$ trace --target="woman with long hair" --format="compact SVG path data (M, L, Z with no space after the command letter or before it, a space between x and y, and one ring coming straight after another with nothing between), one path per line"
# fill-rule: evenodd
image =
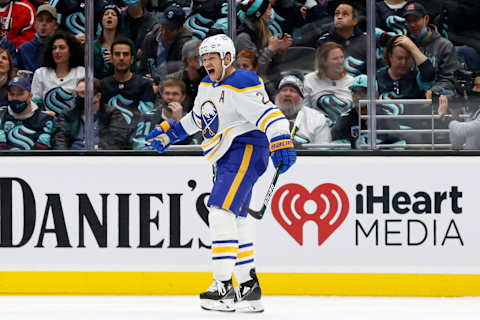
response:
M8 105L8 89L7 85L10 80L15 77L15 67L14 63L13 58L8 50L4 48L0 47L0 106Z
M273 59L275 55L283 52L292 45L293 41L291 35L286 34L281 38L272 36L271 32L268 25L272 12L272 8L270 0L242 0L242 10L246 15L238 29L237 41L236 48L238 52L245 49L254 51L258 56L259 73L264 75L271 66Z
M348 74L344 66L345 54L343 47L335 42L326 42L317 50L316 57L316 71L310 73L305 76L305 97L312 107L317 108L325 114L330 122L334 123L341 114L349 110L352 106L352 95L349 88L354 78Z
M113 67L111 61L111 55L110 50L112 44L117 37L119 33L120 10L115 4L109 4L103 7L103 13L101 19L101 24L102 30L98 38L94 42L94 73L96 78L101 79L113 74Z
M83 51L77 39L69 33L63 32L58 32L48 41L44 54L44 66L35 71L32 82L32 91L34 102L42 104L46 110L58 114L73 107L74 99L74 91L79 80L85 77L85 69L83 65Z

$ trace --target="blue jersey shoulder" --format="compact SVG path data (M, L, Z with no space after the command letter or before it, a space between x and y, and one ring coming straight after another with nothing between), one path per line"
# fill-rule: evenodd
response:
M244 89L257 86L261 84L259 76L255 73L249 70L241 69L237 69L229 76L220 83L221 86L228 86L232 87L236 89ZM207 74L202 80L203 83L214 84L215 82L211 80Z
M243 89L257 86L261 84L259 76L255 73L249 70L239 69L234 71L231 75L222 82L221 85L227 85L233 87L237 89Z

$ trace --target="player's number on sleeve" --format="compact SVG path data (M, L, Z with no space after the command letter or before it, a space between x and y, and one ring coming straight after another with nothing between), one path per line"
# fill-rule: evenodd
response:
M136 137L141 136L146 136L151 130L151 122L146 122L142 121L137 124Z

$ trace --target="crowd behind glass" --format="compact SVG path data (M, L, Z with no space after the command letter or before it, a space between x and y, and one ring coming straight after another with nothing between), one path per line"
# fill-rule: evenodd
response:
M93 125L86 125L85 106L86 88L84 54L86 35L85 0L0 0L0 150L85 150L86 130L90 130L95 150L145 150L145 136L163 120L177 121L192 109L199 84L206 75L197 51L201 41L211 35L228 32L228 0L98 0L94 1L95 40L93 44L94 66ZM367 98L367 66L366 1L311 0L236 0L236 68L247 69L260 75L271 99L292 122L301 109L305 116L294 142L310 149L327 150L359 149L367 145L367 106L359 102ZM377 145L389 149L480 149L480 8L480 4L473 0L414 1L383 0L375 2L376 92L378 99L395 101L376 104ZM185 140L182 144L199 144L203 138L200 134ZM412 99L426 100L418 103L403 103Z

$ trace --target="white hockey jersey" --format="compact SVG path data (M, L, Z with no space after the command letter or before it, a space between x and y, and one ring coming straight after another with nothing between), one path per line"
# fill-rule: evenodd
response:
M321 144L329 144L331 141L331 133L326 119L324 115L319 111L309 107L303 105L303 115L302 120L296 133L295 140L302 143Z
M305 76L304 86L305 88L305 99L310 103L312 107L317 108L319 98L325 95L333 95L345 102L350 106L352 103L352 96L351 92L349 88L353 81L353 77L347 74L341 79L336 81L329 79L319 79L316 72L311 72Z
M192 111L182 118L181 123L186 132L191 135L200 130L202 131L203 140L202 147L205 157L213 164L227 152L235 138L250 131L258 132L258 136L265 134L269 140L280 135L289 134L289 123L282 112L270 101L261 80L258 75L248 70L235 70L232 74L218 84L210 80L209 76L205 77L200 84L198 92ZM261 141L265 144L265 139L255 139L253 134L251 143L255 145Z

